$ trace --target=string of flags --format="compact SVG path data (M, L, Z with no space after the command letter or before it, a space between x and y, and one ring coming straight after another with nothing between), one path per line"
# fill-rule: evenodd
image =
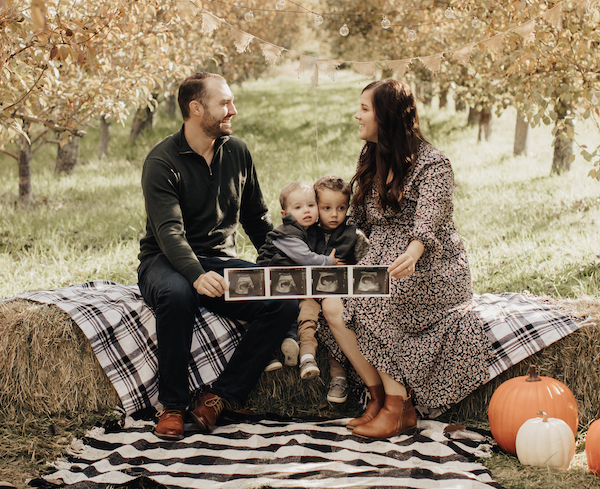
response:
M501 48L505 38L510 32L519 35L526 43L535 40L535 27L541 20L545 20L558 30L562 29L562 10L564 2L560 2L552 8L522 24L508 29L487 39L473 42L448 51L439 52L431 55L392 60L352 61L337 59L326 59L307 56L296 53L299 57L300 61L297 71L299 78L306 72L311 72L311 82L313 87L318 86L320 74L328 76L334 81L337 68L343 64L351 65L354 70L366 78L375 78L379 68L387 66L398 78L402 78L414 62L418 61L434 75L439 72L444 59L453 60L464 66L469 66L472 51L474 47L479 45L492 52L498 52ZM236 50L240 53L247 51L253 41L258 42L262 54L269 65L275 65L284 51L293 53L293 51L257 37L236 27L202 7L198 7L201 11L202 22L201 33L210 36L217 28L228 28L233 39ZM588 0L574 0L578 5L588 6Z

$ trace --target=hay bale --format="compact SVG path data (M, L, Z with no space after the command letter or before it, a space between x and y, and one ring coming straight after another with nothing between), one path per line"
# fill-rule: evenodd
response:
M54 414L85 409L96 411L111 409L121 404L117 394L98 362L87 339L68 314L56 306L19 299L0 302L0 405L5 409L24 409L43 414Z
M571 389L577 401L580 421L580 428L585 429L598 415L600 404L600 301L587 297L576 299L554 300L548 297L542 299L570 316L585 321L580 329L512 367L483 386L452 408L450 415L459 419L487 419L487 410L491 397L498 386L503 382L514 377L527 375L531 364L538 366L538 375L552 377L562 382Z

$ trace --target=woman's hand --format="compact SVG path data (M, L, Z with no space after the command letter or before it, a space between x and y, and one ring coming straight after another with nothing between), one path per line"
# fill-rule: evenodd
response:
M392 264L388 269L388 272L392 278L402 278L410 275L414 273L416 264L423 253L424 247L422 243L416 240L411 242L407 248L406 252L401 254Z

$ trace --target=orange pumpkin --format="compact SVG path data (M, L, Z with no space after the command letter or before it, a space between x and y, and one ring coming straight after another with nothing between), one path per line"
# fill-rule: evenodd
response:
M537 376L535 366L531 364L529 376L517 377L504 382L495 391L490 401L488 409L488 420L493 437L501 448L512 455L516 455L516 436L519 429L524 422L535 417L539 411L545 411L549 417L561 419L567 423L575 436L577 432L579 419L576 399L570 389L558 380L549 377Z
M586 435L585 450L588 466L591 472L597 475L600 475L600 419L596 419L589 427Z

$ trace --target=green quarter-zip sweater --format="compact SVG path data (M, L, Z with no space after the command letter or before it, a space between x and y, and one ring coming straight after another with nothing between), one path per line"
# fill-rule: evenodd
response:
M142 172L142 187L147 215L146 234L140 241L140 252L138 257L141 262L159 253L164 253L176 270L192 284L205 271L199 263L198 256L213 256L236 257L236 233L239 222L257 250L264 243L266 235L273 227L266 203L260 188L252 158L246 144L238 138L225 136L216 140L213 158L210 167L204 158L193 151L186 140L182 126L180 131L166 138L153 147L145 160Z

